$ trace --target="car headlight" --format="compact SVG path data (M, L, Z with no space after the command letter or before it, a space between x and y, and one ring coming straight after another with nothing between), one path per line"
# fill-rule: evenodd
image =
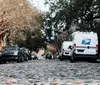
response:
M14 52L14 55L18 55L18 52Z
M33 54L31 57L34 58Z

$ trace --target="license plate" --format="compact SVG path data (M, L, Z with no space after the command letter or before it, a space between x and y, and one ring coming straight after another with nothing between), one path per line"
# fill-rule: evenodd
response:
M78 52L83 52L85 51L81 49L77 49Z

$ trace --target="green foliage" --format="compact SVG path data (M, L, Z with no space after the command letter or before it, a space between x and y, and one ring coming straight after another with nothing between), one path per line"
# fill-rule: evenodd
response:
M68 30L68 32L72 24L75 24L79 26L81 28L79 29L75 29L77 30L90 31L94 31L98 32L98 31L100 28L98 21L98 18L100 23L100 0L52 0L54 1L47 0L46 3L47 4L51 5L50 6L50 12L47 13L45 19L46 24L45 22L46 28L47 26L50 30L51 29L55 28L56 30L60 30L62 27ZM65 24L65 28L64 26Z
M28 29L27 30L23 30L19 31L17 36L13 39L13 42L16 42L14 43L21 47L25 47L30 49L31 50L37 50L38 47L43 47L45 45L44 42L43 37L42 39L42 34L40 30L36 30L32 31Z

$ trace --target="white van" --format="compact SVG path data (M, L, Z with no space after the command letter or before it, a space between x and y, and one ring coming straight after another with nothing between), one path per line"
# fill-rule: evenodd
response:
M62 60L64 59L62 58L71 58L69 57L73 55L74 47L74 43L71 41L64 41L62 44L60 54L59 59Z
M74 34L73 32L73 36L74 48L74 54L71 58L71 61L75 61L75 57L87 57L91 58L96 61L97 60L98 50L98 40L97 33L91 32L75 32Z

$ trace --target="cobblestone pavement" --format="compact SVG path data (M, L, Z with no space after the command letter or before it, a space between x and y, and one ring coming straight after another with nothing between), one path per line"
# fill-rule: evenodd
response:
M100 85L100 63L96 63L82 62L71 63L67 60L63 61L55 60L32 60L27 62L21 63L12 63L4 64L0 64L0 85Z

